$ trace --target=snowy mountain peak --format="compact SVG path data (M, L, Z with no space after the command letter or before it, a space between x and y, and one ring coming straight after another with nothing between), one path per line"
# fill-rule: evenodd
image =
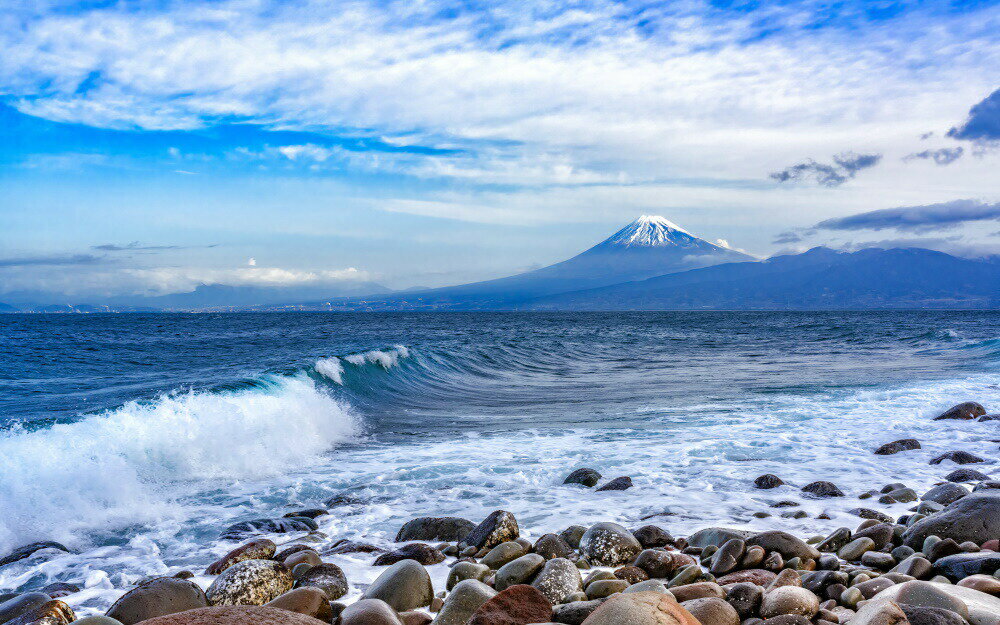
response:
M651 247L674 246L686 247L701 240L669 220L661 216L642 215L606 240L603 244L625 247Z

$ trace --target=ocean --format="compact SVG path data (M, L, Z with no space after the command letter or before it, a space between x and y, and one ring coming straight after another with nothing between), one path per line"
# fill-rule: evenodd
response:
M497 508L512 511L529 538L576 523L612 520L633 527L654 522L678 536L713 525L783 530L808 536L859 523L847 510L862 504L899 516L913 504L881 505L856 495L896 480L920 490L940 481L955 465L929 465L930 457L961 449L987 458L976 470L996 472L1000 422L932 421L936 414L961 401L974 400L1000 412L1000 314L993 312L887 312L479 313L0 315L0 554L35 540L58 540L73 551L0 567L0 591L30 590L58 580L82 587L69 601L83 613L104 609L138 578L189 569L201 576L205 566L234 545L217 539L228 524L317 506L338 493L352 501L317 519L324 534L389 546L402 523L416 516L461 516L477 522ZM815 480L831 480L847 493L845 500L802 500L794 486L760 492L751 482L762 473L773 473L796 487ZM586 465L611 478L630 475L635 487L622 492L599 492L560 484L572 470ZM329 557L344 568L356 594L375 576L367 553ZM871 451L883 442L910 437L920 439L923 449L879 457ZM797 498L807 518L784 518L770 504ZM442 564L430 567L438 585L448 569Z

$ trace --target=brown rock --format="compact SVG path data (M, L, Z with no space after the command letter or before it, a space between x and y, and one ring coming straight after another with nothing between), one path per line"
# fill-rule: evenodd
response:
M966 587L995 596L1000 597L1000 579L990 575L976 574L965 578L957 582L958 586Z
M362 599L344 609L340 616L340 625L403 625L402 621L392 607L383 601L376 599Z
M240 561L252 559L270 559L275 555L276 549L275 543L268 539L263 538L251 541L234 549L212 564L206 570L206 574L213 575L217 575L223 572L227 568Z
M740 617L735 609L723 599L715 598L702 598L685 602L681 605L703 625L740 625Z
M276 608L263 606L215 606L189 610L146 620L143 625L325 625L323 621L298 613ZM364 625L382 625L371 622ZM397 623L386 624L389 625L400 625Z
M650 576L642 569L636 566L624 566L614 571L614 575L619 579L627 581L629 584L633 584L650 579Z
M639 592L614 595L600 606L584 621L584 625L701 625L695 617L668 595L656 592Z
M308 587L294 589L283 594L269 602L264 606L276 608L307 615L325 621L331 621L333 614L330 603L325 593L320 589Z
M208 602L204 591L196 584L190 581L169 577L160 577L143 582L130 590L118 599L108 610L106 615L119 621L125 625L130 625L152 618L207 606Z
M444 561L445 557L443 553L427 544L421 543L410 543L400 548L381 555L374 561L374 566L387 566L403 560L414 560L423 565L430 565L439 563Z
M55 599L33 607L20 614L15 618L9 621L4 625L67 625L77 619L69 605L60 600Z
M417 611L408 611L398 614L399 618L403 623L403 625L428 625L433 621L432 617L425 613Z
M747 570L737 571L718 578L717 583L724 585L743 582L749 582L759 586L767 586L778 576L774 572L762 569L749 569Z
M714 582L699 582L695 583L672 587L670 590L678 602L682 603L689 600L712 597L721 598L725 598L726 594L720 585Z
M287 558L284 561L285 566L290 570L294 569L296 565L304 563L308 564L311 566L316 566L322 563L322 561L318 553L310 549L298 551Z
M546 597L538 590L532 586L520 584L508 588L499 593L478 608L469 621L467 625L526 625L532 623L542 623L552 621L552 605Z

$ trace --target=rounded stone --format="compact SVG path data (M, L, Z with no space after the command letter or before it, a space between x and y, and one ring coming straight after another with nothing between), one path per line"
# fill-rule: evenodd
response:
M463 542L478 549L490 549L504 542L511 541L519 537L519 530L517 522L513 514L502 510L496 510L470 532L465 538Z
M339 621L340 625L404 625L394 609L383 601L375 599L362 599L348 606L341 612Z
M673 543L674 539L666 530L654 525L647 525L632 531L633 535L644 549L664 547Z
M425 541L435 541L458 542L463 540L477 526L470 521L460 517L419 517L409 521L401 527L394 542Z
M772 474L764 474L754 479L754 486L759 489L772 489L783 485L784 483L780 478Z
M423 566L414 560L403 560L390 566L369 586L363 597L367 599L380 599L398 612L406 611L430 605L434 596L432 583L429 574Z
M589 488L594 486L598 483L602 476L598 471L588 468L581 468L573 471L564 480L563 484L578 484Z
M815 594L804 588L793 586L783 586L769 591L763 597L760 610L760 615L765 618L786 614L802 615L811 618L819 611L819 599Z
M616 595L604 602L583 621L583 625L701 625L698 620L670 596L652 592L642 592L638 593L625 593Z
M342 569L334 563L323 563L312 567L297 579L296 586L316 588L324 592L330 601L336 600L346 595L349 589L348 581Z
M597 580L588 585L585 590L586 596L590 599L598 599L608 597L614 594L622 592L630 586L626 580L616 579L610 580Z
M318 588L306 587L308 588L297 588L287 592L269 602L264 606L276 608L307 615L321 620L328 621L332 619L333 613L331 605L326 593Z
M209 605L262 605L292 589L294 582L292 574L282 563L269 560L245 560L228 568L214 580L206 592Z
M500 568L504 565L520 557L526 553L524 546L517 542L513 541L508 541L494 547L480 560L480 563L487 566L491 569L496 570Z
M546 560L540 554L532 553L522 556L504 565L496 572L494 585L497 590L501 591L511 586L530 582L543 567Z
M702 598L688 601L680 604L703 625L739 625L741 621L739 613L728 603L720 598Z
M232 550L215 562L206 569L206 573L210 575L217 575L223 572L227 568L241 561L253 559L270 559L276 554L276 546L274 542L265 538L255 540L251 541Z
M457 583L466 579L475 579L483 582L491 572L487 566L475 562L465 561L456 563L450 570L446 583L446 589L450 591Z
M260 606L215 606L200 608L154 618L145 621L143 625L323 625L324 621L302 614L272 607ZM366 622L365 625L383 625L383 623ZM388 622L384 625L400 625L402 624ZM357 625L346 622L342 625Z
M172 577L160 577L143 582L120 597L106 612L106 616L113 618L125 625L131 625L151 618L208 606L208 600L204 591L193 582Z
M435 625L465 625L482 605L498 594L496 591L478 580L468 579L459 582L447 596L441 609L434 620Z
M581 538L580 547L581 554L593 564L601 566L616 566L630 562L642 551L641 545L631 533L621 525L607 522L602 522L591 526Z
M576 555L574 548L568 544L565 540L556 534L548 533L540 537L532 547L532 551L546 559L549 559L557 557L572 558Z
M526 585L516 585L503 590L479 607L468 622L468 625L526 625L532 623L543 623L553 620L553 607L550 601L536 588Z
M403 560L414 560L424 565L436 564L444 561L445 557L443 553L432 546L422 543L409 543L395 550L379 555L373 564L375 566L383 566L390 565Z
M562 603L565 597L582 589L582 579L578 568L568 559L556 558L546 562L530 585L537 589L553 604Z

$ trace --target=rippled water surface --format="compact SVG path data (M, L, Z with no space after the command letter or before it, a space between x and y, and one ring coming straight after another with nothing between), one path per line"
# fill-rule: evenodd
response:
M855 495L889 481L928 486L954 467L928 465L932 456L955 448L987 457L980 470L995 471L999 422L932 422L935 413L970 398L1000 412L1000 314L987 312L894 312L888 313L661 313L607 314L454 313L424 314L2 315L0 328L0 551L34 540L61 540L75 553L34 559L0 568L0 589L27 589L62 580L86 587L70 604L99 609L139 577L188 567L197 571L233 545L216 540L221 529L234 522L317 505L333 494L349 492L361 500L318 519L325 534L387 544L404 521L415 516L453 514L478 520L497 507L512 510L531 537L576 522L615 519L628 524L655 522L678 534L712 524L782 527L806 535L857 522L845 511L860 504ZM751 518L779 498L800 498L794 486L759 492L749 487L754 476L773 471L793 485L829 478L849 493L847 500L803 501L808 519ZM559 485L566 473L580 465L634 478L634 489L606 494ZM885 458L871 455L874 446L900 437L917 437L925 448ZM371 582L370 556L338 556L353 583Z

